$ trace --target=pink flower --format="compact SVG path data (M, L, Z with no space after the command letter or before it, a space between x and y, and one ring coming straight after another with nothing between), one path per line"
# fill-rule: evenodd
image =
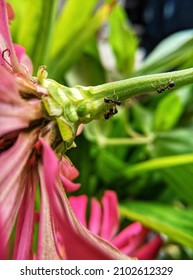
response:
M154 235L150 240L150 236L152 233L138 222L134 222L118 233L120 223L118 211L118 205L116 193L113 191L106 191L102 198L102 202L100 206L100 202L93 197L91 200L90 216L87 223L86 216L88 200L87 195L76 196L78 197L72 196L69 199L71 205L80 222L93 233L101 237L111 243L115 246L123 253L129 256L144 260L155 259L157 255L162 244L162 238L158 235Z
M59 132L56 121L49 118L42 108L42 100L49 92L31 76L30 61L26 56L22 47L18 46L13 47L8 27L8 20L5 2L0 0L0 126L0 246L1 250L0 258L7 258L13 252L10 258L17 259L33 259L35 254L37 259L121 259L126 258L114 246L93 234L82 226L75 216L64 191L74 191L81 186L71 181L78 176L78 172L62 154L63 148L67 148ZM38 222L38 236L37 251L33 253L34 226ZM9 240L12 233L14 238L14 248L9 244ZM69 130L62 136L69 138ZM16 234L13 230L16 225ZM40 202L36 201L37 196Z

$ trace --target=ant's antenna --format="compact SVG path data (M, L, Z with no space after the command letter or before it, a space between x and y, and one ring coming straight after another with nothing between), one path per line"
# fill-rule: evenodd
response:
M5 62L11 67L12 67L12 66L6 58L5 56L7 52L7 56L10 57L11 56L11 52L10 49L6 48L8 49L3 50L2 53L2 57Z

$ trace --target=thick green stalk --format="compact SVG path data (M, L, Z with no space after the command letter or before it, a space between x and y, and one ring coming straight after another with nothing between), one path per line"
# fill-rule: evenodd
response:
M159 74L155 74L137 77L119 81L115 82L108 83L92 87L89 87L89 91L94 99L98 99L106 97L115 97L122 101L128 99L132 97L141 95L147 93L155 93L168 92L172 89L175 89L182 86L193 83L193 68L183 70L164 73Z
M63 140L66 144L65 149L71 147L76 136L77 127L82 123L88 123L93 120L100 119L106 120L114 116L118 112L118 108L121 104L121 102L135 96L147 93L159 93L166 92L181 86L193 83L193 68L185 70L171 72L167 73L148 75L110 83L108 83L97 86L90 87L78 86L71 88L66 87L50 79L47 79L47 73L44 66L39 68L37 76L37 80L42 87L47 90L47 94L42 96L42 109L46 118L54 120L57 124ZM136 144L144 144L150 141L149 139L138 139L138 143L135 138L135 141L131 140L123 141L123 144L129 145ZM118 141L114 139L105 144L111 145Z

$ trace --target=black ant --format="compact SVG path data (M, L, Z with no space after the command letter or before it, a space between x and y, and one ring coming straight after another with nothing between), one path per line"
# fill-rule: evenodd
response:
M169 84L165 85L161 87L156 90L158 92L156 93L161 93L165 91L166 89L170 89L174 87L175 86L175 82L174 81L170 81Z
M119 101L117 97L116 101L115 99L111 99L107 97L105 97L104 100L105 103L112 103L112 104L120 106L121 105L121 101Z
M108 119L114 115L118 113L118 111L116 105L119 106L121 105L121 102L117 99L119 98L115 99L111 99L107 97L105 97L104 100L105 103L108 104L109 108L109 111L108 112L104 114L104 118L107 119Z

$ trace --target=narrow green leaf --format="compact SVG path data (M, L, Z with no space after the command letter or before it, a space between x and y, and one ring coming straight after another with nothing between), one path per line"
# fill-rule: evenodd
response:
M90 1L85 0L79 1L81 0L66 0L61 12L54 31L52 47L51 53L51 57L54 57L63 50L70 40L74 39L74 41L79 40L79 39L80 38L76 37L83 27L84 29L88 21L89 21L95 7L98 1L96 0L88 0Z
M169 237L174 241L182 245L193 248L193 210L176 208L162 204L155 203L149 202L141 202L135 201L137 202L128 202L121 205L120 208L121 215L130 219L139 221L146 226L154 230L165 234Z
M49 66L49 74L54 78L62 75L65 71L69 69L69 68L80 55L80 54L83 50L87 42L104 23L112 9L112 5L111 4L107 4L99 8L79 31L68 41L64 48L60 48L57 53L53 58L52 62Z
M135 72L134 75L137 76L144 74L152 73L156 73L160 72L167 71L181 65L185 62L190 60L193 55L193 30L186 30L184 31L176 32L160 42L157 46L149 55L145 60L140 69Z
M186 154L182 155L168 156L152 159L148 160L141 163L134 164L124 169L122 172L123 175L128 178L131 178L138 175L138 176L144 173L152 171L165 169L169 167L181 166L193 163L193 154Z
M192 154L193 148L192 127L188 128L172 130L167 132L160 133L155 141L154 146L154 154L159 157L167 156L168 154L172 155L187 154ZM184 202L192 204L193 202L193 165L191 164L180 166L173 166L171 169L169 166L161 171L162 177L167 183L168 187L172 188L175 192Z
M48 54L50 46L51 40L51 35L55 18L58 1L56 0L46 0L48 1L40 0L34 0L33 2L29 0L19 0L21 1L14 0L10 0L16 12L16 17L11 27L13 35L14 41L20 44L26 48L28 54L31 58L33 62L35 70L36 72L40 65L47 64L48 60Z

